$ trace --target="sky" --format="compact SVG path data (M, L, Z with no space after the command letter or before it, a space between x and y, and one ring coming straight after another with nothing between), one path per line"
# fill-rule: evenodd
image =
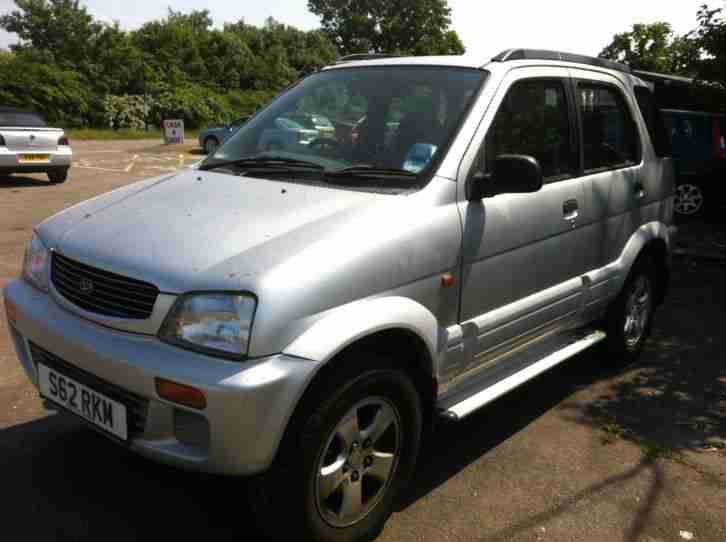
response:
M611 0L596 2L577 0L448 0L449 5L452 9L452 28L459 34L468 52L486 59L505 49L517 47L552 49L595 56L610 42L614 33L626 31L635 23L648 23L661 20L669 22L677 33L686 33L697 26L696 15L703 0ZM91 13L100 20L110 22L116 20L126 29L137 28L146 21L164 17L169 6L176 11L188 12L194 9L208 9L217 26L243 18L248 24L261 25L269 15L281 22L304 29L319 27L319 19L307 10L307 0L247 0L226 2L197 0L81 0ZM15 9L13 0L0 0L0 15ZM14 37L0 30L0 47L6 47L15 41ZM712 7L723 6L724 1L705 1Z

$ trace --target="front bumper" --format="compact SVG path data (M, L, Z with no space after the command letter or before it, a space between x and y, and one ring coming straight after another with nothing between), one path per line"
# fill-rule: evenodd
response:
M292 411L317 368L317 362L280 355L238 363L221 360L166 344L151 336L116 331L82 319L57 305L50 296L42 293L19 279L5 287L5 302L9 312L11 337L20 361L33 384L37 386L37 369L28 347L31 342L68 363L109 383L149 400L145 427L142 433L127 443L131 449L154 460L184 468L213 473L250 475L265 470L272 461ZM207 408L198 411L161 399L155 391L155 376L202 389L207 399ZM185 444L175 420L182 419L186 412L201 415L208 423L208 445Z
M9 172L34 172L47 171L48 169L60 167L70 167L72 163L72 151L70 146L60 146L55 150L39 150L35 149L21 150L11 150L4 147L0 147L0 171ZM39 161L21 162L20 156L25 154L38 155L48 155L48 160Z

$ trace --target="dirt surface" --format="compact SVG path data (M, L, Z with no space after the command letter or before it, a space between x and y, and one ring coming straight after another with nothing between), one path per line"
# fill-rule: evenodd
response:
M723 330L724 267L678 258L667 303L658 312L652 339L638 364L621 370L604 367L592 352L580 355L523 387L460 424L443 425L424 448L413 486L379 538L383 541L666 541L689 540L724 541L726 531L726 337ZM246 500L244 480L214 478L172 470L138 458L87 429L71 418L46 411L21 371L11 348L3 310L0 306L0 480L5 494L0 507L4 540L137 540L163 534L167 540L201 534L204 540L241 538L259 540ZM146 141L76 143L77 165L63 185L51 185L40 175L0 179L0 287L19 274L23 247L34 224L69 205L135 180L196 161L200 156Z

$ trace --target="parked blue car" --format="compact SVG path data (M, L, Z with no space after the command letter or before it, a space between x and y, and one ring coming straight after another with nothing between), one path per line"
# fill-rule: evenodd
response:
M662 110L666 129L669 136L677 174L674 210L677 214L687 216L707 215L712 216L722 216L726 206L726 115L682 110Z
M200 131L199 138L199 145L204 149L207 154L211 154L215 152L218 147L229 137L235 133L250 117L246 116L235 119L222 127L211 127Z

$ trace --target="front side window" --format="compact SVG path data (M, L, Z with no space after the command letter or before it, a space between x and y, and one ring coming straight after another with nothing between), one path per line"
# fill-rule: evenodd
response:
M504 154L518 154L532 156L539 161L544 177L549 180L575 172L571 142L567 100L563 83L559 80L534 79L516 82L509 90L496 115L485 141L485 171L492 171L493 164L497 157Z
M578 105L582 120L584 161L584 167L586 171L632 166L640 162L640 145L635 124L621 93L613 87L594 84L579 84L578 89Z
M294 179L303 182L307 178L337 184L375 185L378 189L390 186L419 186L442 156L486 78L487 72L477 69L424 66L341 67L316 73L302 80L253 117L213 155L202 164L202 169L221 167L234 169L232 162L240 162L238 169L246 175L264 178L291 177L288 170L294 166L300 170ZM309 167L307 176L303 174L304 165ZM275 164L261 164L262 159Z

